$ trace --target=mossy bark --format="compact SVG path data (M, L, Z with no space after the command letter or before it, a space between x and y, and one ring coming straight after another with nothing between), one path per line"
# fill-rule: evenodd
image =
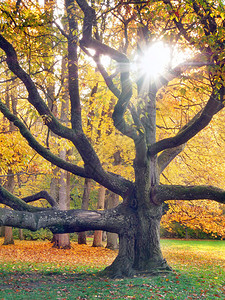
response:
M172 270L163 257L160 245L160 224L162 208L161 205L147 210L141 208L136 211L137 219L136 224L122 234L119 235L119 252L117 257L111 266L107 267L104 271L103 274L113 278L122 277L128 277L150 275L154 275L166 272L170 272Z
M133 267L137 274L155 274L171 270L166 261L163 257L161 250L160 241L160 223L162 212L162 206L154 206L148 209L143 209L141 208L138 212L138 224L137 233L135 241L135 252L134 263Z

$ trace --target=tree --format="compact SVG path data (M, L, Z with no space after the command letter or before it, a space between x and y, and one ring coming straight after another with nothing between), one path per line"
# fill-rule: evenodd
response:
M33 17L40 27L49 19L47 14L32 15L32 10L25 14L26 9L20 1L12 2L13 10L1 9L4 20L0 37L0 47L5 58L1 60L4 68L9 68L11 72L21 80L27 91L27 100L38 112L46 126L55 134L71 142L77 150L83 161L83 165L77 165L70 161L65 161L40 143L25 125L20 118L9 111L3 101L0 102L0 109L4 116L14 123L32 148L44 158L53 164L77 176L91 179L123 198L123 202L115 208L103 211L61 210L39 208L27 204L28 200L37 198L29 197L24 201L10 193L1 186L0 193L0 202L14 209L0 209L0 224L34 230L47 227L54 233L64 233L91 230L103 230L119 234L119 253L113 264L104 271L111 276L128 276L166 271L170 269L160 250L159 230L163 203L168 200L193 200L206 199L225 204L225 190L213 186L201 185L192 186L160 184L160 175L181 152L187 143L207 126L215 115L224 108L224 5L219 1L160 1L96 2L91 5L85 0L66 0L67 21L64 17L62 22L68 22L68 30L64 30L56 20L55 27L59 32L43 32L42 36L51 37L63 47L67 43L68 75L68 86L70 101L70 125L64 126L49 109L35 79L39 70L36 63L31 68L36 70L35 74L29 73L26 62L19 55L23 41L18 45L12 42L15 31L23 29L26 33L26 26L33 29L28 33L35 36L35 28L29 20ZM104 169L95 149L83 131L81 110L84 106L85 96L89 91L87 87L81 90L82 83L79 79L79 54L80 50L94 61L116 103L113 108L112 121L117 130L118 139L122 137L121 141L131 140L130 148L135 149L135 157L133 163L134 181ZM187 118L175 123L171 131L167 131L161 125L157 127L157 119L160 107L172 89L176 89L177 99L184 97L194 87L197 94L187 101L192 104L201 103L190 110ZM158 40L170 45L177 57L180 51L186 52L186 62L172 61L155 80L152 73L148 75L144 73L141 58L145 57L145 49ZM135 84L132 80L130 59L135 51L138 56L138 77ZM108 55L115 63L116 71L110 75L100 59L102 55ZM178 117L177 108L172 100L165 111L173 122ZM106 24L111 24L107 31ZM95 49L94 54L88 49ZM183 107L180 102L179 109ZM166 132L170 135L165 137Z
M106 191L104 187L102 186L101 185L99 189L98 198L97 209L100 210L104 210L105 202L105 195ZM102 238L103 232L100 230L96 230L94 233L93 243L92 246L95 247L102 247Z

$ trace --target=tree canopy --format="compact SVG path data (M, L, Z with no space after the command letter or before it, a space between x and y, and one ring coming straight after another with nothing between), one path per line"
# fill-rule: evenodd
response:
M60 7L53 1L46 1L44 6L28 1L8 1L0 4L1 22L0 46L1 50L1 89L5 94L7 81L15 94L19 103L26 103L28 117L24 117L7 107L5 99L0 100L0 110L6 119L13 123L32 149L47 161L77 176L91 179L123 198L123 203L116 208L104 211L94 211L74 210L63 211L55 209L54 201L46 192L21 199L0 186L0 202L14 210L0 208L0 224L34 230L47 227L54 233L60 233L98 229L119 233L120 247L118 256L114 262L107 270L112 276L128 276L171 269L161 255L159 240L159 226L162 215L163 202L170 200L213 200L221 204L225 204L225 190L221 187L204 184L196 185L180 184L179 180L173 184L163 183L162 174L181 153L189 141L203 133L216 114L223 119L224 97L224 45L225 11L222 1L199 0L191 1L102 1L68 0ZM74 152L70 160L62 159L54 150L54 146L49 143L49 132L58 137L62 147L72 146ZM122 166L126 164L134 169L127 175L117 167L110 171L109 160L113 161L113 150L123 152ZM46 198L53 204L53 208L47 209L31 206L28 202L41 198ZM37 132L38 126L29 127L26 122L34 113L37 117L37 124L43 124L42 137ZM67 121L59 113L66 96L69 100L69 105L66 109ZM95 137L91 139L87 119L95 128ZM156 47L152 53L154 59L148 61L146 54L152 47ZM163 56L167 56L168 60L162 68L154 64L163 60ZM111 139L110 143L101 143L99 139L101 135L104 140ZM106 55L112 61L108 67L105 59ZM11 84L15 77L19 85ZM78 164L74 155L83 161ZM204 147L202 142L198 148Z

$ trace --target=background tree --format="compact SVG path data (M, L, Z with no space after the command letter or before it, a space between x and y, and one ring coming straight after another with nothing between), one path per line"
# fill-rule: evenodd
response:
M46 126L55 134L71 142L77 150L83 162L82 166L59 158L51 148L47 149L35 137L20 118L9 111L3 101L0 102L0 109L4 116L17 126L32 148L51 163L78 176L89 178L122 197L122 204L113 209L98 211L41 209L30 205L10 193L1 186L0 193L0 201L15 210L0 209L0 224L36 230L47 227L54 233L61 233L90 230L103 230L118 233L120 239L118 256L105 272L113 276L131 276L135 274L152 273L171 270L161 253L159 237L159 230L163 203L168 200L190 200L209 199L225 204L225 191L217 187L204 185L196 185L160 184L160 176L165 169L184 148L186 143L206 127L215 115L221 111L224 106L224 6L218 1L189 1L175 2L170 1L126 2L105 3L96 2L91 6L84 0L66 0L65 4L67 15L68 29L63 29L56 20L55 25L61 35L60 43L67 44L68 74L68 86L70 105L70 123L67 127L57 119L46 104L46 99L39 89L35 79L39 70L39 65L30 63L36 75L31 74L19 48L25 44L20 40L20 47L13 43L13 34L29 25L29 32L31 36L35 34L34 21L41 27L47 17L41 9L28 1L32 9L29 11L22 5L11 13L7 7L1 10L4 20L0 37L0 46L3 55L2 64L22 81L27 91L27 100L38 112ZM117 131L118 139L122 136L123 143L130 139L135 150L135 157L133 162L134 180L116 174L104 168L95 148L86 136L82 127L82 112L85 89L80 94L79 55L80 50L93 59L107 86L116 100L113 110L112 119ZM163 99L179 79L179 86L176 92L182 96L191 85L199 88L201 95L201 106L189 113L167 137L161 136L157 126L158 110ZM173 60L159 70L151 63L146 70L147 58L144 52L159 41L170 46L174 53L186 52L186 62ZM115 73L108 73L101 61L101 55L108 55L115 64L116 69ZM137 62L136 81L132 76L130 58L134 57L136 52L138 57ZM104 16L105 23L112 24L108 34L97 22ZM176 119L173 108L174 103L170 100L167 113L171 112L171 120ZM78 24L82 19L82 33ZM105 31L102 39L100 29ZM199 99L191 98L190 103ZM159 56L155 52L154 61ZM119 34L115 42L115 33ZM94 49L94 55L88 49Z

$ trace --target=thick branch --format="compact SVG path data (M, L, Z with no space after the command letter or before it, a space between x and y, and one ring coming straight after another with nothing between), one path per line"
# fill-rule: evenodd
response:
M151 194L152 198L152 201L156 204L161 204L165 201L170 200L200 200L204 199L209 200L213 200L220 203L225 204L225 190L212 186L206 186L202 185L198 186L192 186L170 185L157 185L153 190Z
M117 233L119 234L126 229L127 230L136 219L133 211L128 209L124 210L123 206L121 205L114 209L103 211L72 210L65 211L55 210L51 210L33 213L29 212L14 211L12 210L0 208L0 226L14 226L12 227L31 229L29 230L35 231L41 228L48 228L54 233L64 233L77 232L89 230L104 230Z
M0 48L5 52L7 57L6 61L10 70L23 82L29 94L28 101L37 109L38 113L42 116L45 123L54 133L60 136L68 139L74 142L75 140L75 136L74 132L70 129L60 124L51 112L41 97L34 83L31 78L20 66L18 62L17 55L12 45L0 34Z
M224 106L222 102L218 100L218 96L215 96L213 92L212 94L206 105L204 109L203 109L197 114L196 114L194 118L179 131L178 134L173 137L164 139L150 146L148 150L148 156L152 156L166 149L170 148L174 148L186 143L188 141L192 138L209 124L213 116L221 110Z
M84 14L83 32L83 36L80 42L81 46L95 49L97 54L102 54L110 56L114 60L118 62L120 68L121 76L120 80L121 82L121 88L122 90L120 95L109 80L107 81L110 87L112 87L115 92L114 94L118 97L118 101L115 107L113 115L113 119L115 127L122 133L136 141L140 139L135 128L127 124L124 118L124 114L126 110L132 96L132 84L129 77L129 67L130 63L127 57L122 53L104 44L97 40L92 38L92 28L95 18L95 13L93 9L89 6L86 0L77 0L77 2ZM103 78L109 79L104 72L103 73ZM100 71L103 71L100 67Z
M214 64L211 61L210 63L210 58L208 58L206 54L204 55L200 53L201 54L198 54L194 57L181 63L173 68L168 70L167 72L159 77L157 84L157 89L158 91L161 87L166 85L171 81L177 78L180 78L183 73L196 68L200 68L206 66L210 66Z
M174 148L164 150L159 156L158 159L158 171L160 175L164 170L176 156L182 152L185 147L186 144L183 144L179 146Z
M122 91L119 98L117 103L115 106L114 111L112 116L114 123L115 127L123 134L129 137L135 141L136 143L140 140L140 136L138 134L137 130L133 127L127 124L124 118L124 115L128 105L132 96L132 85L129 76L129 71L125 70L130 68L127 66L124 70L121 70L121 79L120 77L121 83Z
M8 206L9 207L13 208L13 209L21 211L34 212L46 210L46 209L35 207L27 204L26 202L15 196L9 192L4 188L0 184L0 203Z
M38 142L27 128L19 118L11 113L1 101L0 102L0 110L9 121L13 122L16 127L19 128L21 134L28 142L31 147L38 153L47 160L55 165L76 175L83 177L88 177L88 175L83 168L79 167L68 162L63 160L57 156L55 155L49 150L43 146Z
M78 27L76 19L76 8L73 0L67 0L65 1L69 24L69 28L68 49L68 82L70 99L71 107L71 118L72 128L77 131L82 131L81 109L80 102L79 88L78 73L78 59L77 50L78 48L77 43L78 45L77 35Z

